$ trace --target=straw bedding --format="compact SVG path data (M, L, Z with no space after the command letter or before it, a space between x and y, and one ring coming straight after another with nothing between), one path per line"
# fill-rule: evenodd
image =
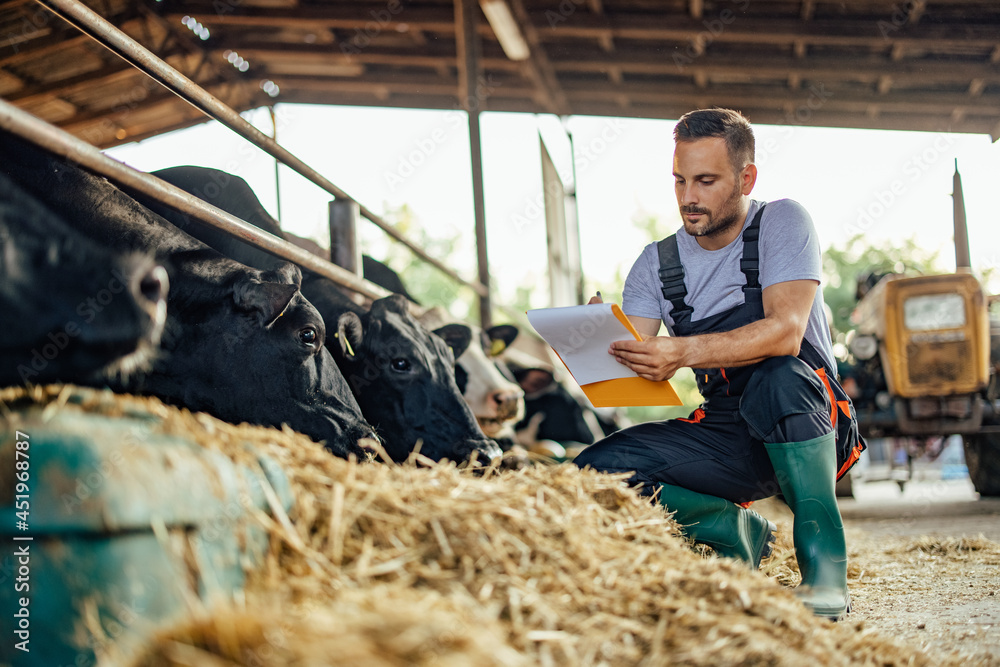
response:
M940 665L918 651L852 623L834 624L814 618L779 580L793 562L786 547L762 573L752 573L738 563L699 555L683 540L672 517L625 486L622 477L580 470L570 464L477 472L415 458L407 465L346 461L331 456L314 442L289 431L230 424L145 399L69 387L2 390L0 400L11 408L90 410L112 415L144 412L157 416L159 431L185 437L252 467L258 451L279 462L291 480L296 503L287 515L276 501L270 514L253 516L270 530L272 546L266 563L250 574L245 599L193 609L188 620L156 636L133 665L661 665Z

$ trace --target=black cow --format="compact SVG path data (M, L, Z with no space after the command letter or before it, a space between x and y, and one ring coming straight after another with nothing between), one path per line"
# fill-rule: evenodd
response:
M432 334L410 315L405 297L395 295L374 301L370 309L361 308L332 280L305 271L301 292L315 305L335 335L326 342L352 388L366 418L377 430L388 453L395 461L404 460L418 444L422 454L434 460L447 459L463 461L474 453L479 462L501 456L500 448L483 434L454 381L454 359L468 347L472 333L464 325L451 325ZM242 178L214 169L186 166L154 171L157 176L274 235L284 237L279 225L263 208L252 189ZM160 205L155 210L228 256L258 268L272 268L277 258Z
M400 294L416 305L420 305L419 301L408 291L397 273L384 263L367 255L362 255L362 274L365 279L388 290L393 293Z
M50 208L92 239L119 252L152 251L171 273L166 325L161 346L164 352L152 371L140 380L113 385L115 389L152 394L189 408L208 412L228 421L276 426L285 425L321 441L335 454L364 456L368 450L358 440L375 437L332 357L324 346L326 330L318 311L299 293L301 274L292 264L276 265L270 272L250 268L223 256L139 204L116 187L7 133L0 132L0 168L24 188L47 200Z
M75 231L37 199L0 173L0 308L5 324L0 327L0 386L57 382L99 382L149 368L164 325L168 279L165 270L146 254L115 255Z
M531 364L524 364L508 359L508 366L525 394L525 406L524 417L515 427L517 442L533 451L539 444L556 443L565 449L565 453L558 455L572 458L584 447L619 429L616 413L594 410L584 398L575 396L555 376L551 369Z

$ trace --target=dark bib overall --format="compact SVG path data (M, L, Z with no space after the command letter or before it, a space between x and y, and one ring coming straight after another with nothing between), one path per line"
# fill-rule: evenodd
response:
M837 431L838 478L847 472L865 446L858 433L855 411L832 371L812 345L803 338L798 356L775 357L747 366L693 369L704 403L689 418L641 424L620 431L586 449L576 458L576 464L610 472L634 471L644 493L651 494L663 482L743 503L775 495L779 490L763 442L801 441ZM742 235L743 251L740 267L745 277L743 304L693 322L692 309L684 300L687 294L675 235L658 242L663 297L671 303L674 335L685 336L730 331L764 318L762 291L759 280L758 240L762 206Z

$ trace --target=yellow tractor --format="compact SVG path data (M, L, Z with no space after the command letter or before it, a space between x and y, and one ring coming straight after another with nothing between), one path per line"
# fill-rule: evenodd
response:
M907 277L890 273L877 281L860 299L851 318L856 328L848 335L848 346L855 360L847 385L858 413L860 430L866 438L907 437L925 441L937 436L961 435L964 441L965 459L971 481L981 496L1000 496L1000 406L997 374L1000 369L1000 300L992 302L970 270L960 181L956 171L956 274Z

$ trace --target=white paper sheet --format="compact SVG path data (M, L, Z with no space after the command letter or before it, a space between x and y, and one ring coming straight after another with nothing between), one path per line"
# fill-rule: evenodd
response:
M567 366L579 384L636 376L635 372L618 362L608 352L611 342L623 340L635 340L634 336L612 312L612 304L606 303L555 308L531 310L526 313L529 321L539 335L550 344Z

